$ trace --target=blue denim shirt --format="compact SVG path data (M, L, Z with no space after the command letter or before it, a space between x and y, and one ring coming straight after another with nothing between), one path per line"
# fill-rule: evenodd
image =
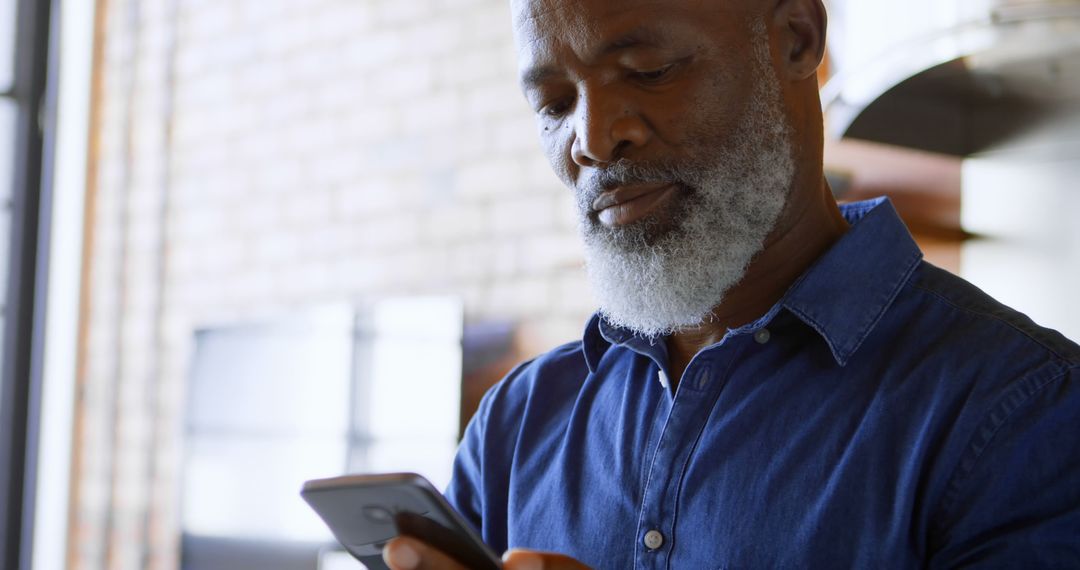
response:
M879 199L842 208L853 227L791 287L777 305L757 322L734 331L693 358L673 392L665 380L668 359L664 343L638 338L593 316L582 339L523 364L486 394L463 439L447 495L494 549L521 547L565 553L595 567L612 569L1065 567L1080 568L1080 347L997 302L963 280L926 263L890 203Z

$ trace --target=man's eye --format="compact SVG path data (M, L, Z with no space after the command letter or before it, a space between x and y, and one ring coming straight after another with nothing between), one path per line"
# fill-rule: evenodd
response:
M539 112L541 115L552 118L560 118L566 115L570 108L570 103L567 101L556 101L541 108Z
M655 83L665 78L674 67L674 64L670 64L662 67L650 70L638 71L633 72L633 77L640 81L648 83Z

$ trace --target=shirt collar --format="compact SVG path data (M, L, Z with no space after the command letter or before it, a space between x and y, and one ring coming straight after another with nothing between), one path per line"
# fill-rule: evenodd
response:
M667 361L666 344L659 338L653 338L643 337L632 332L609 323L597 312L592 317L587 325L583 339L583 350L586 362L591 372L595 372L602 357L609 347L613 345L622 345L641 354L653 357L659 362Z
M827 343L837 363L843 367L857 350L889 307L921 261L922 254L888 198L877 199L842 205L841 212L851 225L849 231L806 271L781 301L782 306L820 334Z
M782 306L816 331L827 343L837 363L843 367L869 334L919 264L922 254L890 201L886 197L839 206L851 228L795 282L786 294L764 317L770 321ZM595 371L602 356L612 344L624 345L642 354L665 350L664 343L654 339L647 339L607 323L597 312L588 322L583 339L583 352L590 371Z
M604 322L599 312L595 312L586 325L582 341L582 350L588 368L591 373L595 373L598 367L600 360L611 344L600 331L601 324Z

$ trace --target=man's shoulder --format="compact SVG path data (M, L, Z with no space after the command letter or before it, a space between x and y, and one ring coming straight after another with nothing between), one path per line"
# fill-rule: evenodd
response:
M481 411L486 415L503 416L507 418L520 417L528 408L541 407L549 411L560 403L574 400L589 372L582 349L582 340L566 343L519 364L487 392L481 405Z
M950 560L978 541L1000 541L1007 535L1018 552L1042 540L1047 552L1053 552L1063 534L1057 530L1075 522L1079 497L1075 485L1080 469L1077 459L1080 439L1070 427L1080 410L1080 347L1056 331L1039 325L1026 315L998 301L968 281L925 262L913 274L907 294L895 302L908 308L891 328L907 345L925 348L925 352L908 352L903 365L922 370L909 395L925 399L906 410L919 426L934 425L940 436L931 468L937 487L926 495L933 503L933 546L940 560ZM1013 529L1007 532L987 531L990 526Z
M1023 313L995 299L969 281L924 261L913 274L910 284L914 294L921 296L923 302L933 306L935 310L911 316L913 321L921 321L925 326L955 333L950 338L958 344L969 346L976 353L997 354L1003 357L1015 357L1017 353L1027 353L1041 356L1063 368L1080 368L1080 346L1057 331L1040 325Z
M530 391L536 388L537 384L545 384L560 383L568 380L578 383L589 373L582 348L582 341L578 340L563 344L548 351L523 362L517 366L500 382L507 390L516 391Z

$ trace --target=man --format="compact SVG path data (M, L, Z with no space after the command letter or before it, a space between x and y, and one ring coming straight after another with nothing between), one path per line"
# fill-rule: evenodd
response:
M816 77L825 44L826 17L820 0L514 0L512 8L523 90L534 110L550 163L578 199L589 277L602 305L580 340L520 366L486 395L462 442L447 497L497 551L508 550L506 569L679 568L1080 567L1080 347L990 299L963 281L925 263L888 201L836 207L822 174L822 122ZM383 557L392 568L459 568L448 556L410 537L387 544Z

